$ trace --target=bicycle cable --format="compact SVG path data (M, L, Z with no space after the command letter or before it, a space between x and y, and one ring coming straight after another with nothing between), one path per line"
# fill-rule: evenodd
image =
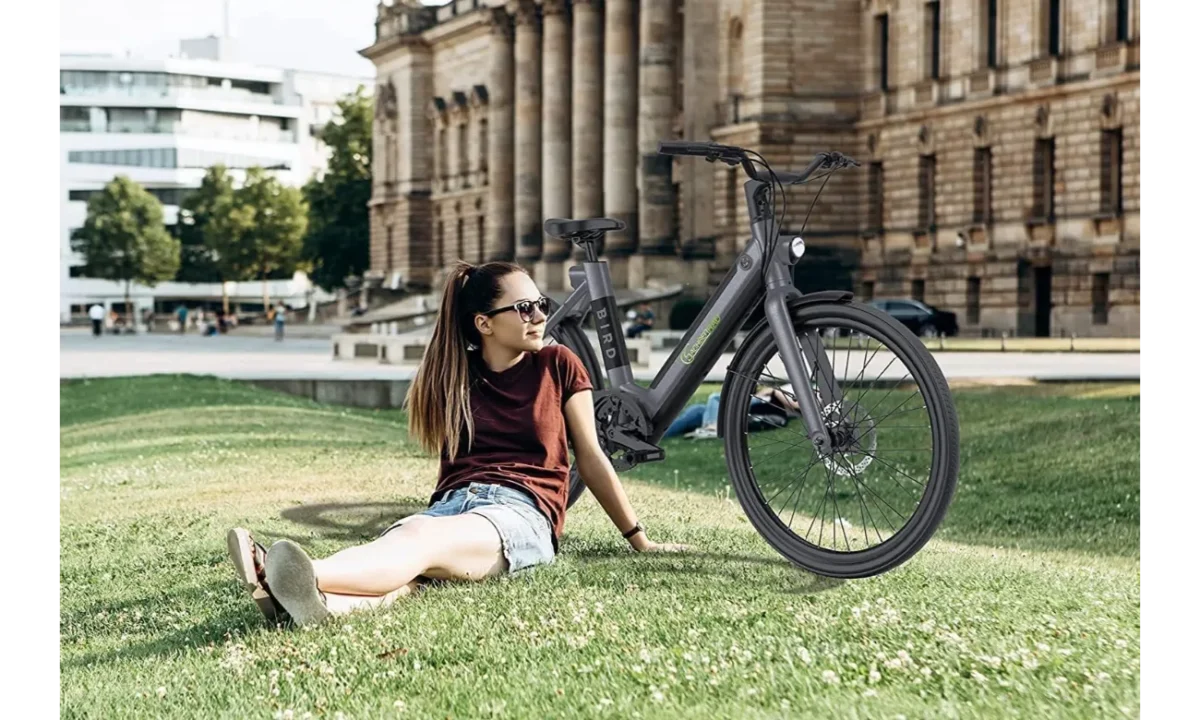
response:
M769 188L768 203L774 225L772 236L767 239L767 248L762 267L763 280L765 286L767 270L777 248L779 235L782 227L782 218L776 217L775 209L775 185L778 184L783 201L781 213L783 217L786 217L787 200L786 189L764 157L755 150L746 150L745 152L758 158L757 162L761 164L770 175L771 181Z
M799 233L802 237L812 211L824 188L827 183L830 176L836 172L835 170L830 170L830 171L819 177L824 179L815 196L806 214L805 220Z

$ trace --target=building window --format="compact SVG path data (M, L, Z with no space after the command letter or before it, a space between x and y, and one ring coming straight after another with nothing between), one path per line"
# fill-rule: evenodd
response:
M980 296L981 282L979 277L969 277L967 281L967 324L974 325L979 324L980 318Z
M477 220L478 246L478 263L482 265L485 261L486 237L486 227L485 216L480 215Z
M884 226L884 174L882 162L872 162L869 167L868 184L868 194L869 210L868 215L869 231L878 234L882 233Z
M1100 209L1101 213L1116 215L1122 212L1122 178L1123 132L1121 128L1102 131L1101 139L1100 168L1101 190Z
M938 0L925 3L925 22L927 46L926 50L927 64L926 72L929 79L937 79L940 75L940 51L941 47L940 4Z
M880 91L887 91L889 86L888 70L889 46L889 24L887 13L876 16L875 20L876 30L876 45L878 68L878 86Z
M874 299L874 281L863 281L862 286L862 301L869 301Z
M980 47L982 51L982 58L985 68L998 68L998 0L980 0L979 6L981 21L980 25L981 35Z
M483 175L481 182L485 185L487 184L488 161L488 120L484 117L479 119L479 139L478 143L479 151L479 161L478 165Z
M1129 0L1113 0L1115 16L1114 21L1114 40L1117 42L1128 42L1130 38L1129 26L1130 28L1130 5Z
M1062 54L1062 13L1061 0L1044 0L1043 5L1044 11L1043 26L1045 30L1045 51L1049 56L1057 57Z
M460 217L457 221L457 250L456 259L461 259L465 260L466 257L464 243L464 220Z
M469 162L468 133L468 127L466 123L463 123L458 126L458 174L462 176L464 182L464 186L468 186Z
M1092 307L1093 323L1097 325L1108 325L1109 309L1110 273L1097 273L1093 275L1092 294Z
M389 226L386 229L386 240L385 251L386 263L385 270L389 272L395 267L394 263L393 248L393 228Z
M1118 42L1129 42L1130 38L1129 23L1129 0L1100 0L1100 33L1105 43Z
M442 264L444 260L445 234L444 221L439 220L437 226L437 234L433 262L434 266Z
M992 220L992 153L991 148L976 148L974 152L974 171L973 176L974 196L973 222L981 224L989 224Z
M934 155L924 155L920 157L919 174L919 193L918 226L920 230L928 230L934 227L936 220L936 160Z
M450 171L447 160L447 145L446 128L440 128L437 134L436 160L435 175L440 182L441 189L446 189L446 178Z
M1033 167L1033 183L1034 193L1032 215L1033 219L1042 220L1050 220L1054 219L1055 207L1054 189L1055 181L1055 138L1044 138L1036 140Z
M910 295L913 300L924 303L925 301L925 279L913 279L911 282L911 290Z

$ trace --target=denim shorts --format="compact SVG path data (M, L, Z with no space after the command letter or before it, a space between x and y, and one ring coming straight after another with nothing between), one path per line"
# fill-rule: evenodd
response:
M508 563L509 574L538 565L552 563L555 557L550 524L529 495L508 487L487 483L471 483L450 491L424 511L409 516L391 525L381 534L385 534L414 517L423 516L443 517L471 513L480 515L490 521L499 533L503 553Z

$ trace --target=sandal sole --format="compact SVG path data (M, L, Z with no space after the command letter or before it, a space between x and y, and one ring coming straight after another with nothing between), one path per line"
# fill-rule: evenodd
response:
M227 532L227 547L230 558L235 568L238 578L249 592L262 613L270 623L280 622L280 613L274 600L259 581L254 568L253 551L253 542L248 530L236 528Z
M266 565L267 582L275 597L298 626L320 623L331 615L319 595L312 561L300 546L289 540L279 540L268 550Z

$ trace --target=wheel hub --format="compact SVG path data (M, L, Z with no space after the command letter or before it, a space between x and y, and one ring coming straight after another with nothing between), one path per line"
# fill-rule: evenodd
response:
M825 467L841 477L861 474L872 464L877 443L876 423L857 403L845 409L839 400L824 407L825 426L830 438L831 447L823 459Z

